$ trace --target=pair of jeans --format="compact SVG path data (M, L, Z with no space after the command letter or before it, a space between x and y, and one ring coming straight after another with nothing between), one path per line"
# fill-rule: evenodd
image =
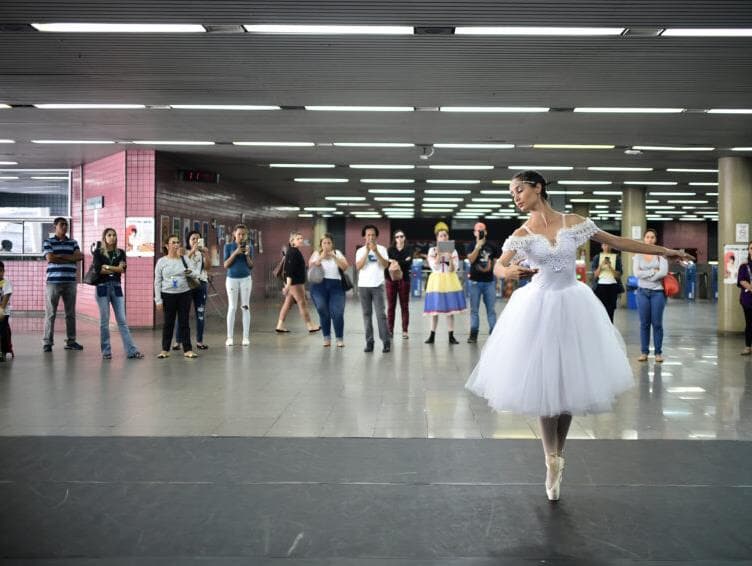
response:
M342 287L341 278L329 279L325 278L321 283L310 285L310 293L319 315L321 329L324 339L330 339L331 335L331 327L334 327L335 337L339 340L343 340L344 322L345 293Z
M649 350L650 334L652 325L654 350L655 355L662 355L663 327L663 312L666 302L666 298L662 289L654 290L638 288L636 292L636 299L640 322L641 353L648 354Z
M205 325L205 308L208 292L208 282L202 281L200 287L190 290L192 302L195 308L196 318L196 339L199 344L203 342L203 337ZM175 343L182 343L180 332L180 327L178 326L175 336Z
M250 300L252 289L252 276L238 278L226 277L225 283L228 301L228 307L226 321L228 338L233 338L234 332L235 316L238 304L238 297L240 300L242 315L243 339L250 339L250 324L251 320L250 307Z
M396 281L388 280L385 282L387 295L387 320L389 332L393 335L394 332L397 298L399 298L402 326L402 331L407 333L409 322L409 311L410 283L409 279L404 278Z
M359 287L358 290L364 324L366 343L370 345L374 342L374 336L372 320L372 316L374 309L376 312L376 317L378 326L379 336L383 343L390 343L390 337L387 325L384 295L384 284L377 287Z
M74 282L70 283L46 283L46 293L45 312L46 316L43 340L43 344L51 346L54 345L54 327L59 301L62 297L65 311L66 331L66 341L68 344L76 342L76 328L75 307L77 291L77 283Z
M485 305L489 328L489 334L493 331L496 321L495 303L496 299L496 280L486 282L482 281L474 281L470 280L470 303L471 307L470 328L471 333L478 334L480 323L479 312L481 297Z
M180 293L165 293L163 290L162 295L164 314L164 323L162 335L162 351L169 351L174 330L176 315L178 323L184 353L192 350L190 335L189 316L192 297L191 291L187 291Z
M126 355L131 356L139 352L135 345L126 322L125 302L121 285L118 281L110 281L96 286L96 300L99 308L100 318L100 347L103 355L112 355L109 326L111 304Z

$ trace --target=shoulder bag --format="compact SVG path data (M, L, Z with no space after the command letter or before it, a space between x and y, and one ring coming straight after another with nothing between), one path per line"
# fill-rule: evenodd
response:
M188 285L190 289L195 289L201 287L201 282L198 278L190 276L191 275L186 275L186 280ZM189 269L185 260L185 256L181 256L181 260L186 270Z

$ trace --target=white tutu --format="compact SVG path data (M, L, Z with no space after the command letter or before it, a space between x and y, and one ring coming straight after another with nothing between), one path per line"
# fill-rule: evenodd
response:
M493 409L537 416L552 416L564 413L579 414L606 412L610 410L617 395L633 386L634 380L626 355L623 339L610 321L603 306L588 286L576 280L574 256L577 247L599 229L589 220L582 224L560 230L554 247L541 235L508 238L503 250L513 249L526 256L531 266L541 269L530 283L514 292L498 320L466 385L469 390L486 399Z

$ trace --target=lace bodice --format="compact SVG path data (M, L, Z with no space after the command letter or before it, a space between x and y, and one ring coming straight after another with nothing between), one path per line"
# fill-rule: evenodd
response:
M543 284L567 285L576 281L575 272L576 249L600 230L589 218L585 221L571 226L564 226L556 233L556 240L553 245L544 235L532 233L524 236L509 236L502 246L503 253L513 249L516 253L514 260L524 260L533 268L537 268L541 271L532 279Z

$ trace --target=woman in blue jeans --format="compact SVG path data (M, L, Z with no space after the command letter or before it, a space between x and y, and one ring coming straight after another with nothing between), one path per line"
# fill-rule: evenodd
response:
M110 304L114 313L127 357L133 359L139 359L144 358L134 343L125 319L125 305L121 282L121 276L126 270L126 259L125 252L117 247L117 232L111 228L107 228L103 231L101 243L93 253L93 263L100 276L96 288L96 298L100 313L100 344L103 359L112 359L109 327L110 311Z
M640 321L641 354L638 360L642 362L648 359L651 328L652 326L655 358L656 363L663 363L662 349L663 333L663 312L666 302L663 285L663 279L668 272L668 262L663 256L636 254L633 259L633 273L638 279L638 288L636 292L636 298ZM656 232L648 228L643 239L646 244L655 245L657 238Z
M342 286L340 271L348 269L348 263L342 253L334 248L333 238L331 234L325 233L320 240L318 250L314 251L309 261L309 266L320 266L324 272L324 279L319 283L310 285L310 292L319 316L325 347L331 347L331 327L333 324L337 347L344 347L343 335L344 325L345 292Z

